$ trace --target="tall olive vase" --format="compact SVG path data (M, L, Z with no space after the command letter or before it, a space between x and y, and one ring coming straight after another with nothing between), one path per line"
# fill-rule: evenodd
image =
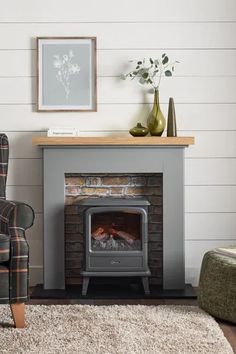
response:
M152 111L151 111L147 120L147 124L149 131L152 136L161 136L165 128L166 124L166 120L162 112L161 111L159 101L159 91L157 90L155 90L154 97L154 101Z

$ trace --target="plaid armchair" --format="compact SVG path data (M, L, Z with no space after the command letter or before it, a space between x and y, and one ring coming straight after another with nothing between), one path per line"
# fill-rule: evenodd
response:
M6 200L5 196L8 165L9 148L8 139L5 134L0 134L0 304L8 303L10 304L15 325L18 328L24 327L24 302L28 300L29 295L28 290L29 268L29 251L28 244L25 238L25 230L33 225L34 217L34 211L29 205L19 202Z

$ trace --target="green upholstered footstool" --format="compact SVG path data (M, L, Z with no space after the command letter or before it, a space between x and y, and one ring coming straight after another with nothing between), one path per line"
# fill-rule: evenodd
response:
M236 323L236 247L221 248L210 251L205 254L202 263L199 283L198 296L198 303L201 308L213 316L231 322Z

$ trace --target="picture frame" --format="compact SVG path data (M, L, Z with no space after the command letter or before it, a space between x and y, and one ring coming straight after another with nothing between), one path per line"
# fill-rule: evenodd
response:
M97 80L96 37L37 37L37 111L97 111Z

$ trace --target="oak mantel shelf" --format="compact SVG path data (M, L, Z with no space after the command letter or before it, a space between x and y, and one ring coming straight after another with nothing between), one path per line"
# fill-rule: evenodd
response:
M131 136L123 137L118 136L102 137L57 137L37 136L33 136L32 141L33 145L44 146L160 146L186 146L194 144L194 137L187 137L183 136L177 137L155 137L151 136L145 137L129 137Z

